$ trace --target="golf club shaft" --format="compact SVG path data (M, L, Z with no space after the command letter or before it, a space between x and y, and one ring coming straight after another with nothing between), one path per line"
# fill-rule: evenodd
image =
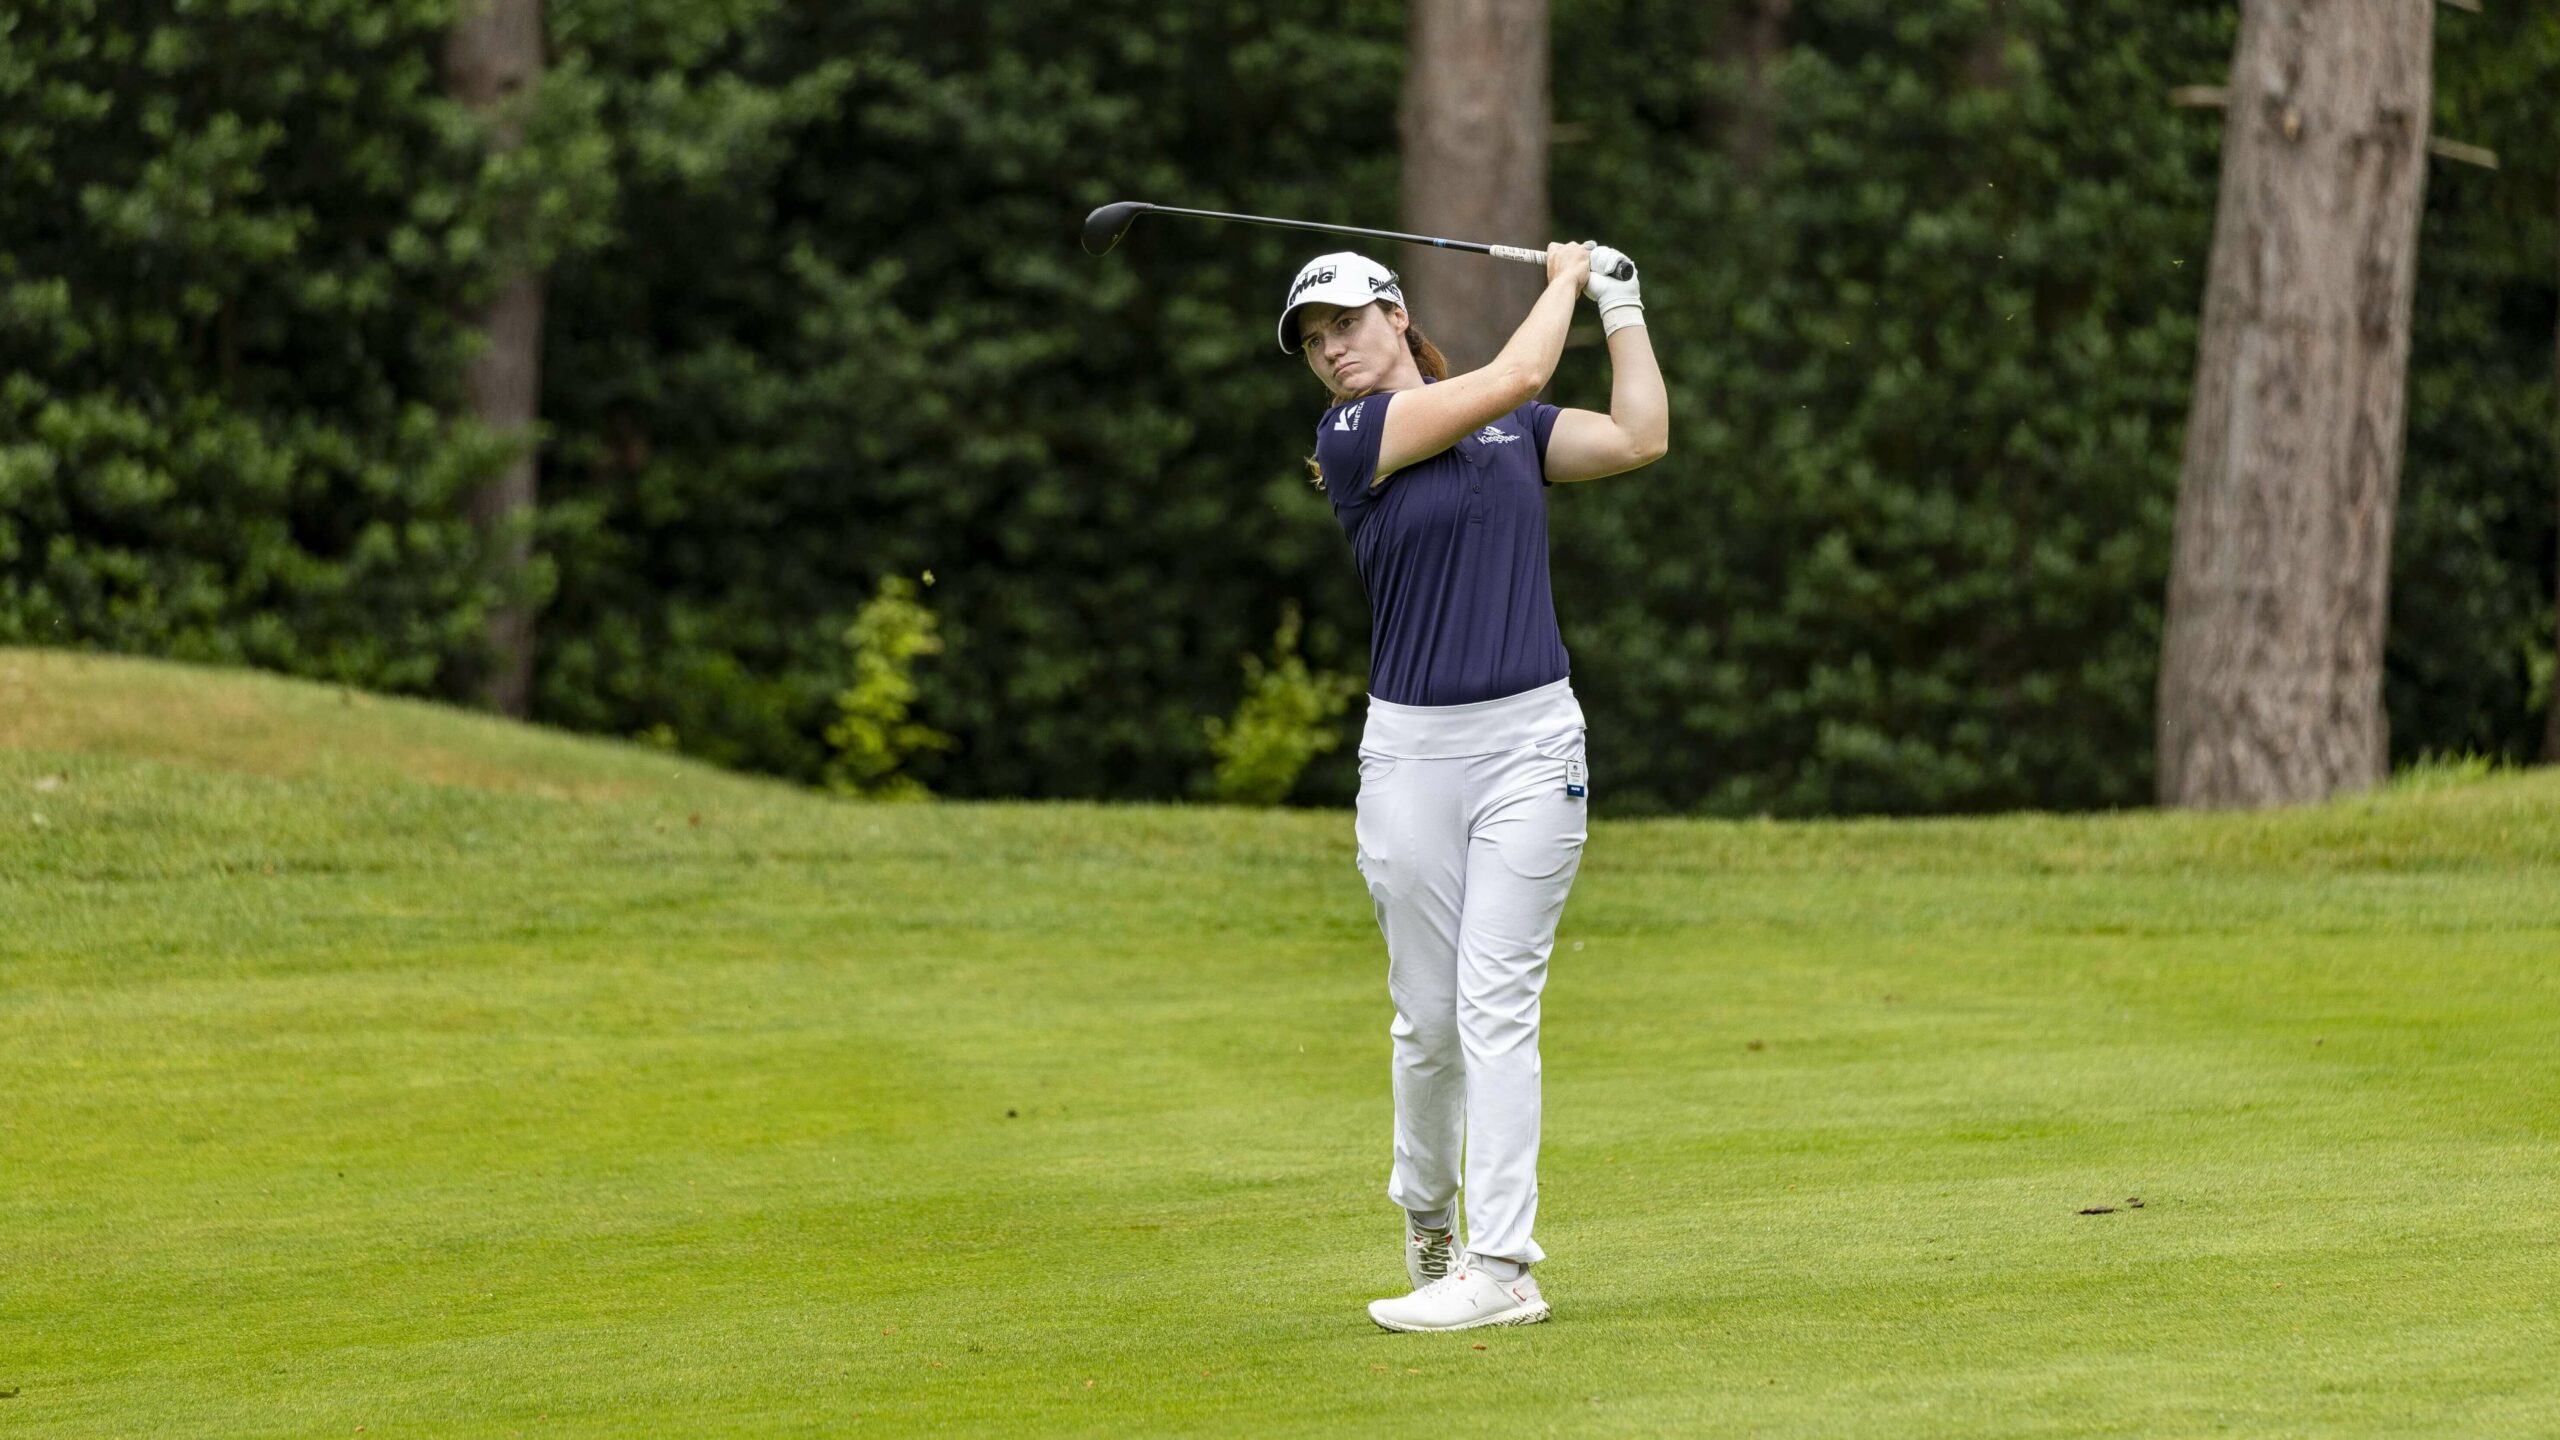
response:
M1148 204L1141 213L1178 215L1258 225L1267 227L1381 239L1448 250L1484 254L1496 258L1543 265L1546 257L1544 250L1464 241L1377 229Z

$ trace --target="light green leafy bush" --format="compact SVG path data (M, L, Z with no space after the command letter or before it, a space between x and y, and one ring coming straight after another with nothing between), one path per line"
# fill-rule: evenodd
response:
M840 793L873 799L911 800L930 798L924 786L902 769L914 755L952 747L952 738L909 718L919 692L912 673L916 660L942 652L933 613L918 600L916 584L899 575L885 578L872 599L862 607L844 636L852 651L854 683L838 695L839 718L826 734L834 754L826 775L828 787Z
M1245 656L1246 691L1232 718L1205 721L1210 747L1217 758L1212 789L1219 800L1233 804L1273 807L1285 799L1310 761L1340 744L1338 720L1360 683L1345 674L1312 671L1297 650L1303 620L1295 603L1285 605L1269 660Z

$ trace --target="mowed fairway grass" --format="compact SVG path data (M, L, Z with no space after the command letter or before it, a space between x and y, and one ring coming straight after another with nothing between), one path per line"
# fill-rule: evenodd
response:
M1352 867L1347 814L1065 805L865 806L465 714L248 675L27 651L0 652L0 1435L1695 1434L1786 1436L2553 1435L2560 1420L2560 775L2433 774L2305 813L1802 824L1608 821L1608 737L1595 737L1597 824L1548 990L1542 1233L1554 1324L1446 1337L1380 1334L1360 1308L1401 1283L1396 1217L1383 1197L1389 1115L1383 951Z

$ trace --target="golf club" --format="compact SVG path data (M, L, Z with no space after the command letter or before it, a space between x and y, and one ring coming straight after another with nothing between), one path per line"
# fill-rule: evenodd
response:
M1388 240L1436 248L1489 255L1496 258L1544 265L1545 250L1447 239L1393 231L1123 201L1104 205L1091 212L1083 224L1082 245L1086 251L1097 256L1111 251L1140 213L1156 213L1289 229ZM1634 267L1630 261L1622 261L1613 278L1632 278Z

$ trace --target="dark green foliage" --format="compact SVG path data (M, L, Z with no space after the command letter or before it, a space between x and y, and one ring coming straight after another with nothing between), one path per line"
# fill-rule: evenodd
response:
M671 725L689 749L727 761L814 776L846 617L882 574L933 570L945 642L922 713L963 747L917 764L939 793L1138 796L1200 793L1212 768L1200 720L1234 708L1240 655L1261 648L1287 597L1307 597L1311 659L1357 667L1366 621L1336 530L1297 470L1322 392L1268 342L1271 305L1308 245L1294 237L1143 222L1107 261L1075 248L1076 224L1093 204L1126 197L1346 219L1382 214L1393 193L1392 96L1402 39L1395 6L1211 7L1050 3L958 8L917 0L781 10L694 54L675 103L636 89L618 100L620 124L637 133L763 130L759 140L690 168L627 146L619 244L555 278L548 407L562 438L545 483L560 502L563 587L544 668L541 713L589 729ZM629 36L597 39L599 72L664 63ZM1330 103L1309 104L1308 82L1321 73Z
M457 305L499 268L490 216L529 216L533 259L549 265L538 714L815 782L825 774L852 616L888 576L930 572L944 652L919 671L918 721L959 741L911 768L942 795L1207 796L1215 767L1202 719L1236 710L1242 660L1299 604L1309 665L1361 674L1368 618L1341 535L1298 468L1322 394L1267 338L1280 285L1320 239L1146 219L1104 260L1074 248L1077 221L1112 198L1392 224L1404 10L1384 0L1170 6L1054 0L552 0L552 63L521 154L491 161L435 83L444 1L279 0L241 15L165 17L45 0L0 23L0 637L220 657L414 690L467 668L485 595L456 502L496 452L453 425ZM2170 88L2225 78L2236 10L2135 0L1797 0L1769 87L1766 149L1747 144L1735 0L1554 0L1557 233L1616 242L1644 263L1651 332L1674 388L1674 454L1648 471L1551 493L1560 607L1612 809L1803 813L2135 805L2148 797L2159 614L2219 156L2219 113L2171 106ZM2515 5L2439 19L2442 129L2503 154L2497 174L2437 164L2429 182L2391 648L2394 749L2528 753L2550 686L2552 223L2560 21ZM1557 399L1604 406L1607 371L1596 342L1569 351ZM1354 785L1348 746L1314 762L1296 794L1338 804Z
M424 689L470 644L481 603L470 542L454 498L490 465L492 448L439 418L459 363L448 313L468 274L459 263L474 162L467 135L436 98L442 3L292 3L221 15L66 0L29 0L0 14L0 639L235 660L386 688Z
M2545 713L2552 700L2554 515L2560 508L2560 417L2555 417L2555 310L2560 303L2560 10L2502 3L2477 14L2438 12L2438 133L2498 153L2498 171L2433 160L2419 257L2407 448L2395 546L2387 698L2395 759L2460 752L2523 761L2540 758Z
M1776 144L1756 174L1732 152L1711 99L1740 83L1708 62L1649 86L1588 67L1613 46L1559 52L1559 114L1591 124L1593 143L1558 153L1556 187L1568 231L1601 230L1645 260L1654 340L1675 389L1674 456L1654 469L1557 499L1561 593L1581 691L1594 703L1596 763L1614 772L1619 803L1792 813L2128 804L2146 796L2159 615L2218 145L2214 127L2166 104L2173 81L2218 76L2229 55L2232 17L2201 10L2172 19L2140 0L1914 6L1835 0L1794 7L1795 46L1775 72ZM1715 56L1726 8L1605 7L1619 51ZM1565 387L1576 403L1606 404L1599 367L1586 361Z

